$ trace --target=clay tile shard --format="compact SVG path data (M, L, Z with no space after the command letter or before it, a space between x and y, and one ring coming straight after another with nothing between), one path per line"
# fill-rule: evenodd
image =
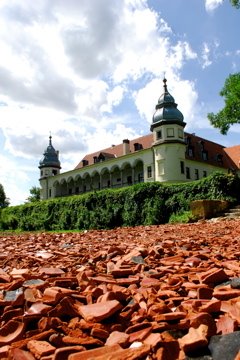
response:
M22 338L24 334L25 330L25 324L18 322L19 321L10 320L9 322L0 328L0 346L10 344L14 341L16 341Z
M79 312L83 317L86 321L92 321L96 322L101 321L107 318L108 318L114 314L118 311L122 309L122 305L116 300L110 300L110 301L95 303L96 304L84 305L79 307Z
M216 335L217 330L215 321L213 317L208 313L204 312L200 312L202 313L194 314L190 317L190 326L194 328L198 328L201 324L203 324L207 325L208 328L206 336L209 337Z
M179 312L175 311L177 312L173 312L161 314L155 316L155 320L159 322L160 321L170 321L184 319L186 316L187 315L183 312L177 311Z
M141 287L152 287L156 289L159 289L161 285L161 283L158 279L146 277L141 281L141 284L140 282Z
M102 346L105 344L100 340L92 337L86 336L88 337L72 336L63 336L62 340L64 344L69 345L79 345L91 347L97 347Z
M226 334L231 333L237 330L238 326L238 322L234 319L227 315L223 315L222 317L221 315L217 321L217 333L220 334Z
M0 267L0 283L9 283L11 281L11 277L2 269Z
M44 314L48 313L52 308L50 305L47 305L39 301L40 302L36 302L29 307L27 311L26 309L25 315L29 315Z
M121 347L117 348L115 347L118 345L111 346L107 346L100 348L79 353L70 355L68 360L85 360L89 359L100 360L126 360L124 359L131 360L137 360L145 357L149 354L150 350L150 346L141 344L139 347L126 349L122 349Z
M5 359L5 358L7 359L10 348L10 346L8 345L4 345L6 346L1 346L0 349L0 359Z
M42 267L44 268L39 268L39 272L40 274L44 274L50 276L57 276L65 274L66 273L62 270L58 268L49 268L45 267L47 268Z
M201 282L207 284L219 284L224 282L225 281L229 280L229 278L225 271L222 269L217 268L213 268L199 275L199 277Z
M127 346L129 342L129 335L123 332L117 331L113 331L109 336L106 341L105 345L110 346L117 344L121 345L123 348Z
M90 350L84 351L78 353L72 354L68 357L68 360L85 360L96 359L100 356L106 356L107 359L110 354L114 354L118 351L123 349L117 344L116 345L110 346L106 346Z
M199 309L201 312L216 313L220 311L221 305L221 301L216 299L212 299L214 300L202 300L201 303L202 304Z
M181 348L183 349L186 354L197 350L205 347L208 343L208 341L206 337L207 330L207 326L203 324L196 328L197 329L190 327L188 333L189 334L187 334L178 340Z
M109 360L137 360L146 358L150 351L150 346L141 344L142 345L138 346L132 348L120 350L108 357ZM106 360L106 358L105 356L101 356L97 358L95 359L97 360Z
M152 327L151 326L146 328L145 328L129 334L129 342L132 343L136 341L140 342L144 340L151 332L152 331Z
M149 334L144 340L143 343L150 346L150 347L154 349L161 341L162 340L161 335L160 333L153 333Z
M30 340L27 345L27 347L34 356L38 359L39 359L43 356L50 355L48 354L52 354L55 352L56 348L46 341L32 340Z
M216 299L223 300L227 300L238 297L240 296L240 290L238 289L232 289L226 286L227 287L223 287L215 288L213 294L213 295Z
M208 287L199 287L197 290L197 298L200 299L211 299L213 295L213 289Z
M52 358L52 360L67 360L69 355L76 353L87 350L82 346L77 345L75 346L71 346L63 347L59 349L56 350Z
M92 328L90 335L93 337L98 338L104 340L106 340L109 336L109 332L103 329L96 328Z
M18 269L14 268L10 273L11 277L12 275L12 278L18 279L17 278L25 277L28 273L29 275L29 269Z
M11 349L10 352L10 356L11 360L33 360L36 358L29 352L21 349L17 349L18 348L14 349Z
M178 340L173 337L169 332L166 331L160 334L161 338L160 347L157 352L157 356L159 356L161 360L183 360L181 356L180 355L180 349ZM159 354L159 350L162 349L163 349L162 355ZM184 360L185 360L185 356L184 355ZM161 355L162 357L162 358L160 357Z

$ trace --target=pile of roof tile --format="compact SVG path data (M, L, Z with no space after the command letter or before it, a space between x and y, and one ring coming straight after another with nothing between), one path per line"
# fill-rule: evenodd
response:
M240 220L224 220L215 222L206 221L193 224L156 226L117 229L108 231L87 231L80 233L46 234L0 235L0 359L31 360L35 359L48 360L84 360L88 359L103 360L115 359L119 360L148 359L168 360L181 359L208 359L240 360Z

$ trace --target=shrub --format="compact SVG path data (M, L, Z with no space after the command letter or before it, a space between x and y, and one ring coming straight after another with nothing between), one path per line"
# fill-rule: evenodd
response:
M0 210L0 229L5 230L25 230L29 231L38 230L71 230L111 228L123 226L130 226L160 224L168 222L169 218L174 222L174 216L177 217L189 210L189 206L192 200L211 199L228 200L233 203L240 202L240 180L237 176L220 173L216 173L206 178L193 182L167 185L155 182L151 183L143 183L125 188L104 190L96 192L87 193L83 195L73 196L29 203L23 205L5 208Z

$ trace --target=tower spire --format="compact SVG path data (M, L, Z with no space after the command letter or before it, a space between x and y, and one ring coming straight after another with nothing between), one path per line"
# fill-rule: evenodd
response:
M167 84L167 79L165 78L165 74L164 72L164 77L163 81L164 85L163 84L164 90L165 95L167 92L168 94L167 86L166 82Z

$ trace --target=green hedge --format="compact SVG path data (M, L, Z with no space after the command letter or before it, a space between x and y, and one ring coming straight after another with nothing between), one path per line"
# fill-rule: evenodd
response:
M189 210L189 205L192 200L207 199L217 199L228 200L232 202L239 202L240 179L236 176L219 173L215 173L208 177L197 181L186 183L168 185L155 182L153 183L143 183L125 188L115 190L111 189L88 193L83 195L60 198L26 204L2 209L0 213L0 230L21 230L25 231L44 230L66 230L112 228L123 226L128 226L162 224L168 222L170 216Z

